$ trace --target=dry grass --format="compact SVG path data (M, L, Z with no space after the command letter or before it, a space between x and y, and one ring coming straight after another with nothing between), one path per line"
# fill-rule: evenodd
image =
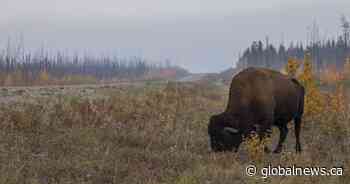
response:
M255 183L348 183L350 177L347 171L350 167L349 132L349 116L344 112L341 117L335 112L330 112L318 121L305 122L302 131L302 143L304 151L301 155L294 154L294 132L292 127L283 154L263 154L258 157L248 156L250 152L249 142L243 145L239 153L211 153L208 147L207 124L210 116L223 110L227 99L227 87L223 87L198 84L187 84L169 83L165 85L159 84L151 84L139 87L131 87L124 89L102 89L97 92L106 98L87 98L70 95L53 95L46 98L36 98L22 102L11 103L0 107L0 183L116 183L120 184L143 183L210 184ZM284 166L290 166L294 164L300 166L344 166L346 176L318 177L303 176L289 177L272 177L265 179L258 177L249 177L244 174L246 166L253 162L259 167L280 164Z
M32 76L30 77L34 79L29 79L28 76L24 75L23 71L17 70L16 71L7 73L8 74L0 74L0 86L5 86L9 87L14 86L37 86L58 85L66 85L87 84L96 84L100 81L97 78L91 75L68 74L61 78L55 77L50 76L48 72L44 70L38 73L38 76Z

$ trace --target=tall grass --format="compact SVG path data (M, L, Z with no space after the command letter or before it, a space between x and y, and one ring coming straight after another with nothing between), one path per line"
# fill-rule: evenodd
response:
M244 174L246 165L253 163L260 167L270 164L288 166L295 164L299 166L342 166L346 169L350 167L349 150L349 119L347 108L342 113L335 111L329 111L316 121L304 122L302 130L302 143L304 150L300 155L294 153L294 136L289 137L283 153L279 154L266 154L258 156L251 154L252 149L247 141L238 153L213 153L209 150L207 131L207 124L210 116L223 110L227 99L227 87L211 85L187 83L169 83L165 84L149 84L142 86L119 89L98 89L97 94L103 94L104 98L53 95L47 98L37 98L21 102L12 103L0 106L0 183L116 183L120 184L139 183L175 183L179 184L228 183L347 183L350 175L345 171L345 176L319 177L271 177L264 179L259 176L249 177ZM335 97L330 96L329 103L333 103Z

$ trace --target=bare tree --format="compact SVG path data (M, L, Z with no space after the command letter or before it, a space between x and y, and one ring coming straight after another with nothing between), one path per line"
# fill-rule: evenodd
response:
M344 44L345 48L349 47L348 46L349 41L350 25L349 21L346 19L345 15L342 15L341 18L341 26L343 30Z

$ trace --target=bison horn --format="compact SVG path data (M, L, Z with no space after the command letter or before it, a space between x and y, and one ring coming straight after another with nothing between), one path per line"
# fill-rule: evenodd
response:
M236 133L240 132L236 129L231 127L226 127L225 126L224 131L227 131L232 133Z
M253 125L255 129L254 131L256 132L260 132L260 125L254 124L256 125Z

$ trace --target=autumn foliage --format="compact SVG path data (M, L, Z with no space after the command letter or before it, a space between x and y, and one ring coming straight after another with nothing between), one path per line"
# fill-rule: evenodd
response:
M296 59L290 58L285 69L288 75L292 77L297 78L305 88L306 92L304 106L304 112L305 116L310 117L314 117L318 115L323 111L324 103L324 97L316 85L315 77L313 73L313 71L311 59L310 55L306 54L304 61L298 61ZM302 68L301 73L298 73L299 67L301 66L301 62L302 62Z
M289 58L284 70L286 74L292 77L295 77L298 69L300 65L298 61L296 60L298 59L293 58Z

